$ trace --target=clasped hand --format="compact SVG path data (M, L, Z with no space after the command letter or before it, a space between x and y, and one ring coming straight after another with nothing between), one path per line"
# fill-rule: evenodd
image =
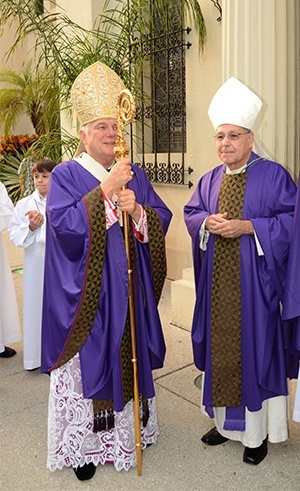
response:
M227 219L228 213L227 212L220 214L213 214L208 217L205 224L206 229L211 233L227 238L236 238L246 233L250 233L247 230L247 225L246 221L239 219Z
M24 214L26 215L24 216L28 216L29 220L29 227L31 231L33 231L41 226L44 222L44 216L40 213L35 210L30 210Z

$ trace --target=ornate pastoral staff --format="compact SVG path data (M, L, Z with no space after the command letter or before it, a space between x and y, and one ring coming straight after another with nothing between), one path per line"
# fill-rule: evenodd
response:
M135 434L137 465L137 470L139 476L142 472L142 454L141 439L140 418L139 395L136 340L135 315L134 296L133 273L130 249L130 229L129 216L127 212L123 212L123 220L125 247L127 256L128 264L129 296L129 315L131 339L131 346L133 370L133 400L134 418ZM125 125L130 123L133 119L135 115L136 107L133 96L129 90L125 89L119 93L117 104L117 120L118 132L116 145L114 149L114 153L118 159L122 159L130 152L124 137L124 131Z

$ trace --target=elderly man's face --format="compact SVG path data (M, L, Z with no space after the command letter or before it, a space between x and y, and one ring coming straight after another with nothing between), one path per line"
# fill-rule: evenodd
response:
M216 142L217 153L223 163L227 165L230 170L238 169L245 165L249 159L252 149L254 137L253 133L251 131L239 126L226 124L218 127L217 129L215 138Z
M114 152L114 147L116 143L117 133L117 124L116 119L110 118L105 119L101 119L88 124L84 130L80 130L80 137L85 146L87 153L106 168L110 166L113 162L115 157Z

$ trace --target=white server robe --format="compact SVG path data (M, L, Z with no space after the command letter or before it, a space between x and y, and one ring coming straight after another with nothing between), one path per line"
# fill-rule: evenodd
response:
M8 229L10 238L15 245L24 248L23 273L23 353L24 369L31 370L40 367L41 363L41 330L42 308L44 269L45 243L45 221L41 227L31 231L29 228L29 217L25 215L27 211L35 210L43 214L45 219L46 197L41 196L36 189L31 195L20 200L16 206Z
M9 262L3 241L2 232L7 229L13 213L14 208L6 189L2 182L0 182L0 352L3 352L6 346L21 340L21 334L19 317L17 299Z

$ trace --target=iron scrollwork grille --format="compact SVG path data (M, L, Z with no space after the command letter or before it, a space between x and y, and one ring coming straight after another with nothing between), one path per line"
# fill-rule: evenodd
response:
M153 131L153 143L154 149L157 153L172 152L186 152L186 112L185 71L184 32L179 29L167 34L161 32L155 37L154 42L152 77L153 82L152 87L152 103L154 108Z
M144 91L151 94L151 100L148 104L144 102L137 109L137 119L141 122L138 131L142 147L138 151L141 161L137 162L146 172L151 182L155 183L193 186L191 181L186 182L186 176L190 175L193 169L185 169L186 135L186 104L185 75L185 51L192 45L185 40L191 29L183 29L174 21L170 32L157 28L155 35L140 40L141 55L146 60L150 61L150 68L145 68L141 76Z
M193 184L189 179L187 183L185 177L186 174L190 175L194 170L190 167L187 169L184 168L183 162L149 162L143 161L143 163L136 163L144 169L147 174L150 181L154 183L182 185L187 185L190 189Z

